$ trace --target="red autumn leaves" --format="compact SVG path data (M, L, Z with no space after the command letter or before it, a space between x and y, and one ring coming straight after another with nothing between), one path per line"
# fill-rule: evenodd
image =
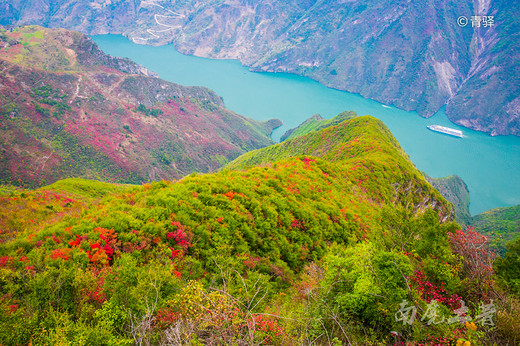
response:
M179 221L174 221L170 224L176 228L176 230L168 232L166 236L167 239L172 242L176 245L180 246L185 253L188 248L192 246L189 240L189 236L184 227ZM179 256L180 252L179 250L172 247L170 247L171 253L170 257L173 259Z
M113 258L114 251L114 247L117 241L117 235L114 230L110 230L99 227L93 230L99 233L99 240L95 243L90 245L91 249L87 254L91 263L96 266L106 266Z

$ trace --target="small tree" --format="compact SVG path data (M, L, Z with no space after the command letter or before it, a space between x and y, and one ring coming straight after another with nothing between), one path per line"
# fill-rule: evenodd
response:
M476 287L480 296L484 296L486 292L490 287L492 281L493 267L492 267L496 254L488 249L488 237L479 233L473 227L469 227L465 230L459 230L453 233L448 232L448 234L453 252L463 257L464 265L463 270L466 278L476 283Z

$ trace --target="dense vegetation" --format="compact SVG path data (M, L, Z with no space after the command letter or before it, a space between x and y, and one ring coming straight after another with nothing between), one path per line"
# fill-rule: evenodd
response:
M498 276L502 283L506 286L517 295L520 295L520 238L517 237L516 241L512 241L507 244L507 250L503 257L497 259L494 266Z
M192 175L175 182L160 181L140 186L116 185L78 179L65 180L35 191L5 190L0 198L0 338L2 344L71 344L78 345L113 344L227 344L246 345L269 344L402 344L413 341L419 344L448 345L465 340L469 342L516 340L518 321L493 294L491 255L484 250L485 239L453 223L453 209L422 177L381 122L371 117L361 117L249 154L233 163L230 168L257 161L261 164L225 170L216 174ZM481 311L494 298L499 314L493 316L494 330ZM471 322L461 323L463 315L474 317ZM417 312L415 322L407 312ZM480 249L473 262L474 247Z
M474 227L480 232L487 235L493 239L493 245L502 255L506 250L507 244L518 239L520 235L520 205L493 209L477 215L472 218L469 222L470 225Z
M283 141L301 136L313 131L319 130L324 128L338 124L343 121L357 116L356 112L350 111L346 111L339 114L335 117L331 119L325 119L317 114L308 119L301 124L297 127L289 130L281 137L281 141Z

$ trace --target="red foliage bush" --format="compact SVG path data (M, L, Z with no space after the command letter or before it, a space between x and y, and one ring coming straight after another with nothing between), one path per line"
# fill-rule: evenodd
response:
M477 281L477 285L481 288L479 293L483 295L490 286L492 281L493 269L492 264L497 254L489 250L487 245L489 238L475 231L474 227L469 227L465 230L459 230L454 233L448 233L449 238L453 252L463 257L464 261L464 274L468 279Z
M99 271L95 270L93 273L97 278L96 283L93 287L87 288L84 295L88 298L88 301L95 303L99 305L103 304L106 300L106 296L104 292L105 275L109 272L110 268L106 268Z
M74 247L78 247L82 242L83 241L87 239L87 236L83 236L77 235L75 240L72 240L68 242L69 246Z
M260 261L261 259L260 257L256 257L252 256L249 255L243 262L245 266L251 269L254 269Z
M457 309L461 307L461 297L455 294L450 294L446 289L437 286L427 280L424 274L420 271L416 270L413 277L410 280L418 285L418 289L421 294L422 299L429 303L434 299L440 303L444 304L452 309Z
M12 313L16 312L18 310L19 306L19 304L13 304L8 306L9 308L9 312Z
M177 245L181 246L184 251L186 251L188 247L192 247L188 239L188 236L183 225L176 221L172 221L171 225L177 227L177 231L169 232L167 235L167 239L174 240Z
M235 192L231 191L228 192L224 194L229 200L232 200L234 198Z
M70 259L69 252L70 254L70 249L68 248L64 248L59 249L56 249L51 252L50 257L53 259L59 259L68 260Z
M291 227L300 229L304 229L304 224L301 220L297 219L294 219L291 224Z
M304 164L309 164L311 162L316 162L316 160L311 158L305 157L303 159L302 157L302 162L306 163Z
M13 263L13 258L9 256L3 256L5 257L0 257L0 267L6 267Z
M171 248L170 247L171 253L170 257L173 259L179 256L179 250L178 250Z
M284 332L282 327L279 322L275 319L264 315L256 314L252 314L252 320L248 321L249 328L254 330L255 334L260 332L264 338L263 342L270 345L273 344L277 344L278 339L283 336Z
M87 255L88 255L91 263L96 266L107 266L111 260L112 262L115 250L114 248L117 242L117 233L112 229L109 230L99 227L93 230L99 233L99 239L97 242L90 245L92 251L87 251Z
M169 308L165 307L167 308L162 308L158 310L155 317L154 318L155 327L159 329L165 329L176 322L179 319L180 315L178 312L175 312Z

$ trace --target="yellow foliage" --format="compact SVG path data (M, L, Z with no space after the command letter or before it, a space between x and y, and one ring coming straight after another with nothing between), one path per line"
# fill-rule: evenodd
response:
M184 287L180 293L174 297L174 299L168 302L168 306L174 310L179 312L183 317L196 320L200 320L204 317L213 316L222 316L232 314L234 307L229 298L222 293L214 291L208 293L203 287L201 282L194 281L190 281L188 285ZM210 324L221 322L216 319L210 318L203 320L210 322Z
M474 322L466 322L465 324L466 328L470 330L475 331L477 330L477 327Z
M90 259L91 263L96 266L100 267L104 267L108 265L109 261L108 262L108 257L105 251L101 249L97 248L94 253Z

